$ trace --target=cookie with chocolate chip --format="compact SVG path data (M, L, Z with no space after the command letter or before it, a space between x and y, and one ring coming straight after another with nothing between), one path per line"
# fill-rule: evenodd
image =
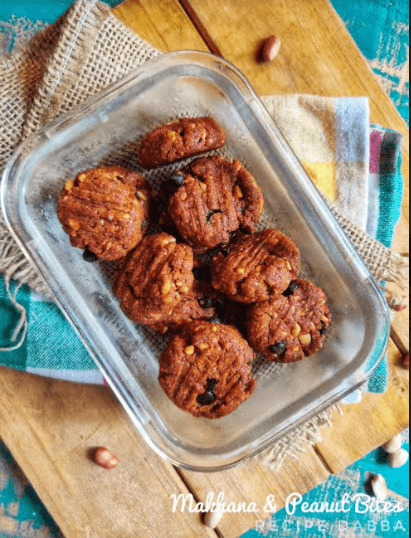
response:
M329 308L326 303L326 296L321 289L308 281L296 279L292 282L284 294L270 297L267 301L253 305L248 310L246 325L248 341L255 351L264 355L268 361L286 363L297 362L315 353L322 345L324 337L330 325L332 316Z
M126 180L129 180L134 191L136 199L139 200L143 208L143 217L142 228L145 233L150 226L152 222L152 205L153 197L151 189L146 179L140 175L135 172L132 177L126 175Z
M193 251L188 245L177 243L174 237L165 233L147 235L135 249L129 254L115 274L113 291L120 300L121 307L125 314L134 322L149 325L161 323L172 315L177 305L190 293L194 279L192 271L193 265Z
M235 327L201 321L196 321L187 325L178 333L173 335L160 361L159 381L162 388L178 407L196 417L203 417L211 419L220 418L230 413L251 396L256 386L256 382L251 376L251 366L254 356L251 348Z
M188 294L163 318L161 323L154 324L151 328L160 334L166 334L172 331L177 331L185 324L195 320L210 320L216 316L216 305L217 295L215 291L208 282L195 280L192 288Z
M139 162L145 169L150 169L170 164L188 157L196 155L223 147L226 140L225 131L210 117L205 117L201 118L185 118L157 128L145 136L142 140L139 155Z
M266 300L272 295L280 294L286 290L299 271L300 259L299 250L292 240L276 229L267 229L251 235L241 235L226 251L220 252L213 258L211 265L212 284L214 288L228 296L231 300L244 303L254 303Z
M252 233L263 209L263 195L255 180L239 161L231 162L221 156L197 159L188 166L174 174L166 184L171 191L168 204L168 211L176 226L180 235L197 252L204 252L212 249L223 243L228 243L233 233L240 229L247 233Z
M140 242L146 230L145 225L148 221L149 215L150 192L146 180L137 173L118 166L93 169L80 173L75 180L67 181L58 201L58 216L74 247L84 248L98 258L107 261L114 261L122 258Z

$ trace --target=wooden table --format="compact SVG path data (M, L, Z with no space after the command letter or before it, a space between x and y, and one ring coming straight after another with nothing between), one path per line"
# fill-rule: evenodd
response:
M390 387L386 395L367 395L361 405L344 406L345 416L334 416L334 428L324 430L324 440L304 453L298 461L287 460L279 473L271 472L254 460L236 469L214 474L199 474L178 470L155 456L140 438L109 388L84 386L44 379L2 368L0 378L0 434L67 538L172 538L213 537L235 538L256 524L256 515L226 515L216 532L204 527L196 514L172 514L170 496L174 493L193 493L198 500L205 500L207 493L224 491L231 501L263 504L268 494L274 494L280 508L290 492L305 492L325 481L330 474L339 472L407 427L409 422L409 375L398 365L400 357L409 349L408 311L398 315L394 321L389 349ZM116 15L141 36L163 51L182 49L209 50L226 58L243 71L260 94L301 92L335 96L369 95L373 121L405 133L404 176L409 177L408 129L387 97L341 21L327 0L180 0L128 0L114 10ZM273 33L280 35L284 43L281 54L275 62L266 66L257 65L253 56L261 39ZM92 464L87 457L89 447L108 444L123 462L115 471L108 473ZM402 218L396 233L394 247L397 252L408 253L409 191L407 187Z

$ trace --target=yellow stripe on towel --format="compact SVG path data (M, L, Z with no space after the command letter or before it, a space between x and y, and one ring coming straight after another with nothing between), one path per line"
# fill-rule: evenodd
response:
M304 168L319 190L333 201L335 201L337 197L336 170L336 164L331 162L329 163L309 163L303 162Z

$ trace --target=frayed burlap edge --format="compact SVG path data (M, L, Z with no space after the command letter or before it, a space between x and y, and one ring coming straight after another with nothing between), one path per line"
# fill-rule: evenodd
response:
M50 49L52 56L44 72L44 77L38 81L22 133L22 140L53 119L60 112L60 103L65 93L80 75L89 56L99 30L110 15L109 7L94 0L79 0L59 22L59 33L57 41ZM341 215L335 207L331 208L347 234L377 280L384 280L403 284L406 278L405 271L408 265L406 259L392 252L360 230ZM286 456L297 459L306 446L313 446L321 440L321 428L332 426L332 415L338 407L334 406L320 414L290 433L259 456L261 462L272 470L279 470ZM11 278L51 298L52 294L49 287L22 252L0 217L0 272L4 275L8 291ZM9 298L22 315L19 325L21 343L24 339L27 323L24 310L15 300L15 290L13 296L9 290ZM116 29L129 35L130 31L116 20ZM159 53L147 44L143 44L150 54ZM135 39L141 48L141 40L135 35Z
M37 272L35 268L23 253L13 238L5 225L0 221L0 272L4 277L7 282L15 280L22 284L27 284L34 290L42 294L48 299L52 299L52 294L49 286Z
M343 416L343 412L340 406L336 404L294 430L288 434L268 449L261 453L258 458L261 463L272 471L278 471L281 467L285 458L288 457L297 460L300 455L306 452L306 446L314 446L322 441L322 437L321 430L326 427L331 428L333 415L337 412Z
M377 282L385 281L396 284L402 291L408 290L409 270L409 258L396 253L391 250L378 241L374 239L342 215L338 208L330 201L326 200L327 204L354 247L374 277Z

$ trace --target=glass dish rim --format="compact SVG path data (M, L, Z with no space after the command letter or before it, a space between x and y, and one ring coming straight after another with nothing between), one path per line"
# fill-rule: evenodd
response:
M19 235L9 220L5 201L7 190L7 180L15 162L33 142L40 139L42 134L53 129L63 130L66 122L76 120L80 115L91 111L97 108L120 90L122 86L140 77L147 68L158 63L167 62L175 58L189 56L200 62L205 57L223 65L229 71L228 75L231 81L243 94L244 100L248 102L253 101L259 106L263 115L262 119L268 122L274 134L280 135L280 141L286 144L286 149L296 157L269 114L266 108L246 77L234 66L230 62L210 53L186 50L164 54L147 62L98 94L88 99L74 111L60 116L39 130L16 149L4 169L1 184L1 205L6 224L22 249L43 277L47 280L35 258L29 253ZM252 454L240 455L237 460L225 465L212 468L202 468L181 462L168 453L160 446L156 442L146 429L144 420L140 422L138 413L134 413L117 383L108 373L105 366L89 344L85 336L56 296L56 302L83 342L118 398L122 403L145 440L160 456L175 465L188 470L208 472L219 471L231 468L263 451L271 444L327 408L332 406L342 398L366 382L378 367L388 346L389 336L389 317L388 306L384 305L386 317L385 333L381 349L373 350L373 356L368 356L364 362L377 358L373 367L356 385L337 394L280 432L274 433L252 450ZM370 281L377 295L383 298L382 294L369 271L339 226L338 232L344 236L347 244L354 253L370 277ZM318 194L317 201L324 205L332 216L318 190L314 187ZM239 81L247 90L249 95L244 95L244 90L240 86ZM31 155L31 147L29 154L24 157Z

